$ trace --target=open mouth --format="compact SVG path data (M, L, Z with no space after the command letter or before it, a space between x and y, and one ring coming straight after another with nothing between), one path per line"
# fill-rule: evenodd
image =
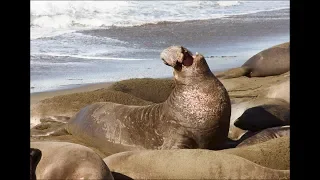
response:
M177 62L175 66L174 67L175 70L180 71L181 71L182 67L182 63Z
M181 70L183 66L191 66L193 63L193 58L192 53L185 48L181 46L172 46L167 48L160 54L161 58L164 63L165 64L172 67L177 70Z

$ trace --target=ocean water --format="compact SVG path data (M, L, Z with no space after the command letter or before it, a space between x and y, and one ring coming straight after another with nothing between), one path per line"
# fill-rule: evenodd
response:
M281 42L289 41L289 1L156 1L47 1L31 1L31 12L30 16L31 40L31 93L60 89L74 85L112 81L116 81L124 79L149 77L156 78L172 76L172 69L164 65L159 57L161 51L170 45L179 44L187 47L192 51L197 51L205 55L211 70L219 70L240 65L255 53L263 49Z

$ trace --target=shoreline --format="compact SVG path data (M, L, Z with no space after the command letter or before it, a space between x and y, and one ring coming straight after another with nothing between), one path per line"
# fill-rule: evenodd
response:
M56 96L71 94L76 93L92 91L104 88L108 88L109 87L113 84L120 81L105 81L107 82L92 83L88 83L73 85L74 84L67 85L63 88L54 89L46 91L35 92L31 92L30 95L30 106L31 106L42 100ZM223 68L218 70L212 71L214 74L220 71L224 71L230 68ZM171 77L157 78L151 78L154 79L170 79L174 77L172 75ZM139 79L144 79L142 78L136 78ZM131 79L133 78L128 78Z
M30 106L32 106L38 102L45 99L51 98L55 96L65 95L70 94L85 92L87 92L109 87L113 84L120 81L116 81L110 82L112 81L105 81L107 82L93 83L88 83L76 85L69 85L62 89L57 89L46 91L38 92L34 92L30 93ZM150 78L153 79L170 79L174 77L166 77L164 78ZM145 79L143 78L136 78L139 79Z
M78 84L84 85L88 83L112 82L132 78L158 78L171 77L172 73L171 70L164 66L159 59L160 52L165 48L174 44L180 44L188 48L207 56L216 56L211 60L207 61L212 71L223 70L220 68L230 68L235 67L241 64L251 56L268 47L285 42L289 41L289 29L288 10L275 11L251 14L218 19L189 21L184 22L152 24L144 26L130 27L114 27L109 29L80 31L81 36L75 36L79 39L78 46L70 44L71 48L83 48L81 42L84 44L82 35L86 35L95 40L108 39L113 39L126 43L115 44L111 41L96 43L110 44L105 48L98 46L90 46L90 48L107 52L106 58L111 57L138 59L145 59L143 60L133 61L111 60L107 59L101 60L88 59L84 60L80 58L73 57L43 56L36 56L32 59L31 72L31 87L30 92L34 93L74 88L79 87ZM73 37L64 37L68 39ZM229 56L224 58L221 56Z

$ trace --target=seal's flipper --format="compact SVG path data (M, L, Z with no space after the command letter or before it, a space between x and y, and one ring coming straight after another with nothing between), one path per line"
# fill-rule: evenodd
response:
M220 79L228 79L235 78L243 76L248 76L249 78L250 72L250 68L246 67L240 67L236 68L232 68L225 71L216 73L215 76Z

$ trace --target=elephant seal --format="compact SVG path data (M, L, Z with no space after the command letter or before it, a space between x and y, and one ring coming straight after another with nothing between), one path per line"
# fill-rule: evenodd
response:
M269 98L273 98L282 99L289 103L290 103L290 79L287 80L279 84L276 84L268 88L267 92L265 93L265 97Z
M42 153L39 149L31 148L30 149L30 180L34 180L38 179L36 177L36 171L35 173L38 164L41 159L42 155Z
M176 149L174 150L153 150L131 151L114 154L103 159L113 173L115 172L134 179L290 179L290 170L277 170L262 166L239 156L216 151L200 149Z
M248 146L243 146L234 148L226 149L218 151L218 152L231 154L242 157L253 162L265 167L282 170L289 170L290 168L290 137L288 136L284 136L277 138L268 140L268 141L263 142Z
M30 120L30 129L37 125L46 122L54 122L67 123L72 116L73 116L82 108L93 103L100 102L112 102L124 104L129 105L149 105L153 103L141 99L133 95L118 91L107 89L98 89L98 90L61 95L39 101L38 103L31 105L30 111L31 115Z
M240 142L237 146L238 147L240 147L252 145L264 142L273 139L286 136L290 136L290 126L280 126L278 127L270 128L254 133L247 138Z
M193 56L190 51L183 47L179 46L171 46L163 51L160 56L164 63L174 68L174 74L175 86L167 100L161 103L144 106L133 106L107 102L96 103L83 108L73 117L69 121L66 128L69 133L87 143L90 143L98 148L105 148L116 153L123 151L120 146L118 149L115 145L121 145L128 149L155 149L196 148L219 149L220 145L226 140L229 128L231 109L230 101L228 93L222 84L212 73L203 55L197 54Z
M233 140L238 140L249 130L257 131L276 126L288 125L284 122L291 120L288 119L290 114L289 103L281 99L265 98L257 98L252 100L251 100L233 104L231 106L231 111L230 126L229 130L228 137ZM259 114L260 111L263 114Z
M283 100L279 99L272 99L272 103L255 106L247 109L244 112L238 119L234 121L234 126L235 126L241 129L246 130L252 131L254 132L269 128L280 126L290 125L290 104Z
M237 68L233 68L223 72L217 74L216 77L224 79L240 77L240 76L255 77L261 77L279 75L288 72L290 69L290 42L286 42L269 48L262 51L253 56L246 61L241 67Z
M87 147L80 145L71 143L63 142L55 142L46 141L42 142L31 142L31 147L41 150L42 154L42 158L38 165L36 171L37 179L92 179L114 180L109 169L102 159L94 151Z

